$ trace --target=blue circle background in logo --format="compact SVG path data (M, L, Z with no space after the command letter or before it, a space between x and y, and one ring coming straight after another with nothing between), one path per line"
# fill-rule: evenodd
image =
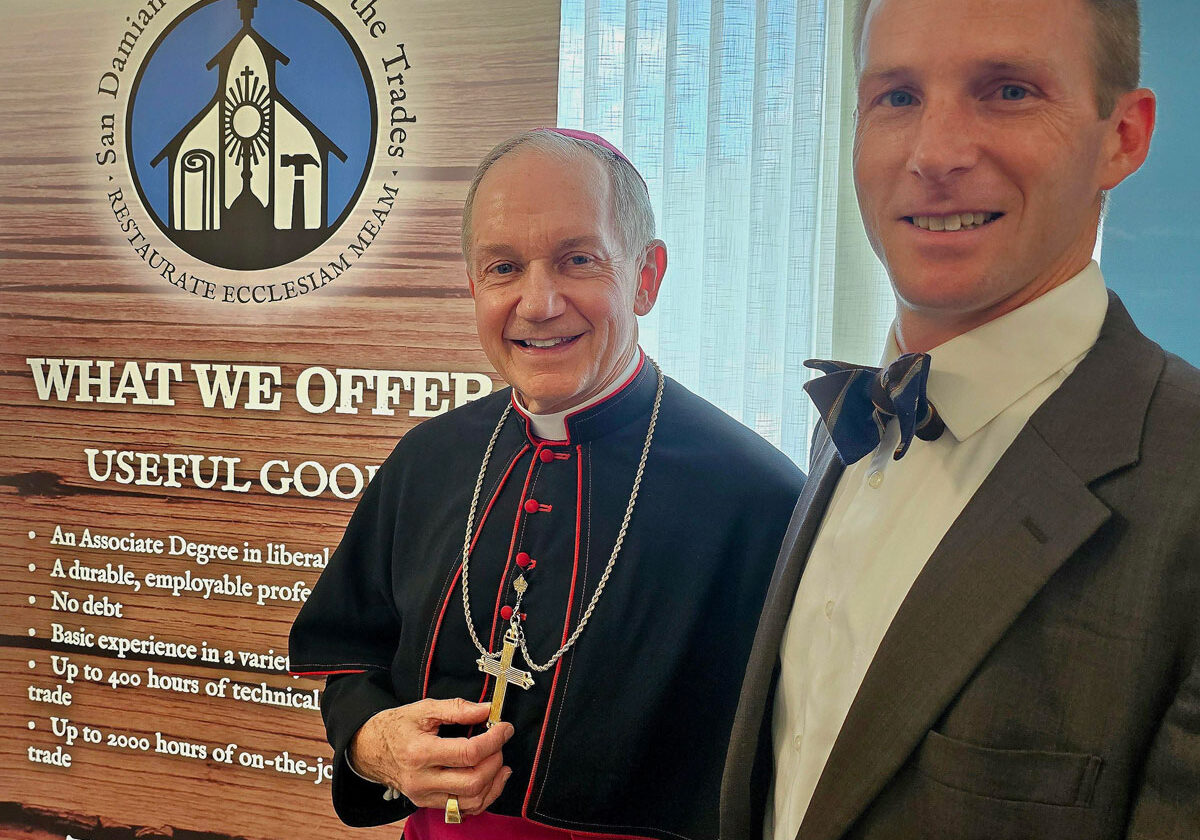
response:
M331 231L347 216L366 181L375 139L375 108L369 72L359 52L343 28L308 0L259 0L253 14L253 29L289 59L276 65L275 88L286 99L346 154L346 161L328 155L328 202L325 223ZM206 67L242 28L238 0L204 0L179 17L156 42L141 67L131 95L128 120L131 169L140 192L160 227L167 231L169 212L169 164L163 159L154 167L150 163L190 121L213 102L220 81L218 67Z

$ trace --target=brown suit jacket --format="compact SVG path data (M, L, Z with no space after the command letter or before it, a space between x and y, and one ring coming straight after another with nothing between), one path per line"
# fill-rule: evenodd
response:
M1030 420L943 538L909 592L865 675L797 835L798 840L946 838L961 840L1092 840L1121 837L1198 840L1200 832L1200 372L1141 336L1115 294L1096 345ZM741 693L722 784L721 835L728 840L760 839L771 764L770 723L780 644L811 544L842 469L824 429L814 445L811 473L788 530L764 608Z

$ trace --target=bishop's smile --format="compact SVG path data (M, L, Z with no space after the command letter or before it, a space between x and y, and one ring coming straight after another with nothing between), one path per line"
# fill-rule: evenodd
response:
M532 350L548 350L566 346L575 343L583 334L576 334L576 335L545 338L510 339L514 343L520 347Z

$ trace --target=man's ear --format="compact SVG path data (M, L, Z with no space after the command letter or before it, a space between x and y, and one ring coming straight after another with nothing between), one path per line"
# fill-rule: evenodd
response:
M1108 120L1111 124L1101 171L1101 188L1106 190L1112 189L1141 166L1147 156L1156 119L1156 99L1153 92L1144 87L1126 93L1119 98Z
M635 294L634 311L639 316L648 314L655 304L667 266L667 253L665 243L656 239L647 246L639 268L637 289Z
M469 271L466 271L467 276L470 294L473 300L475 297L475 285Z

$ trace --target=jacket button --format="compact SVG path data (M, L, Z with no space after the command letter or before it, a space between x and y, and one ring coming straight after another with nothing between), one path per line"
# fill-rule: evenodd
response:
M531 563L531 558L529 554L525 552L520 552L515 556L515 561L518 566L523 569L528 568Z
M501 608L500 613L501 619L507 621L511 619L513 614L513 609L510 605L506 605Z
M548 449L542 449L539 453L539 459L544 463L551 463L555 458L554 453Z
M524 503L523 508L526 513L536 513L539 509L539 504L536 499L530 498Z

